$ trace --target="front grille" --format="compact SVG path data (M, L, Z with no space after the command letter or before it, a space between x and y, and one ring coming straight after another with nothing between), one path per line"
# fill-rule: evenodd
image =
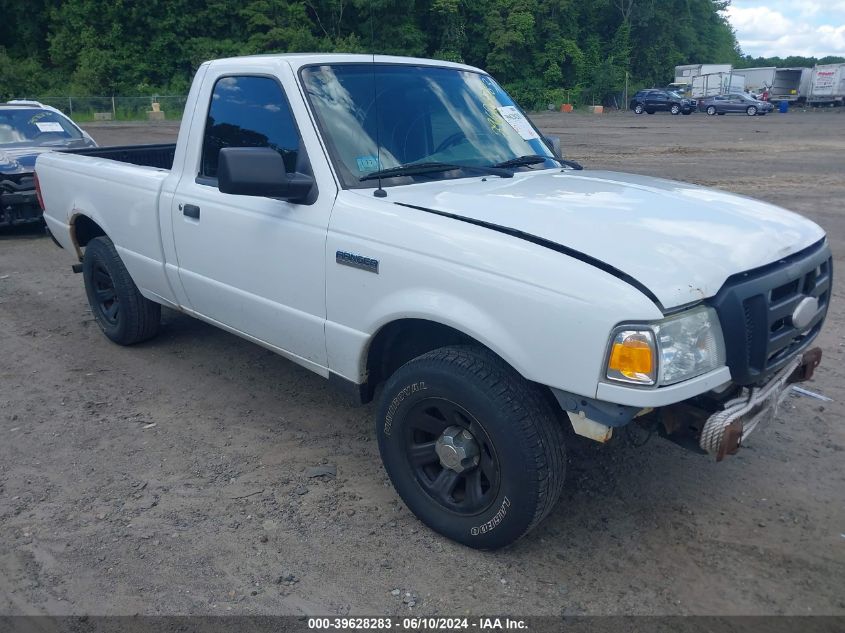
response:
M34 175L29 171L28 173L4 174L0 174L0 190L8 192L14 192L34 189Z
M727 280L712 302L719 316L725 339L727 360L734 381L741 385L751 385L763 382L806 348L821 330L828 308L832 285L832 256L825 240L794 255L767 266L733 276ZM807 297L814 297L819 303L803 327L797 328L791 319L796 308Z
M0 227L24 223L41 221L41 210L36 198L34 186L34 179L32 173L22 173L20 174L0 174Z

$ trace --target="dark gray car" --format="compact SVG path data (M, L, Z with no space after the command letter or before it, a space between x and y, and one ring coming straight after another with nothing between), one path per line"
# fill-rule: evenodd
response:
M700 111L705 112L709 115L723 115L729 113L742 113L751 116L763 116L773 110L773 105L768 102L758 100L749 95L740 93L735 94L719 95L709 97L699 100L698 107Z

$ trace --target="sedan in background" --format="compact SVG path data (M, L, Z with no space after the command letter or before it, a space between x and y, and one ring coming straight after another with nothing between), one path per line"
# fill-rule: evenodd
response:
M630 109L634 111L638 115L643 113L652 114L659 111L667 111L674 115L682 114L688 115L695 111L695 102L689 99L683 97L674 92L665 90L652 89L638 91L632 99L630 103Z
M92 138L58 110L35 101L24 101L18 100L0 104L0 227L42 221L34 183L34 166L37 155L45 151L91 147L97 146Z
M758 100L747 94L737 93L736 94L718 95L710 97L700 100L698 106L700 111L705 112L709 115L723 115L729 113L741 113L750 116L763 116L774 110L774 107L772 103Z

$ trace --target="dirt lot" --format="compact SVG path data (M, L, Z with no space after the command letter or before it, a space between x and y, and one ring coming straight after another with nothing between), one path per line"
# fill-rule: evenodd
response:
M103 338L89 313L80 277L71 273L69 256L32 230L0 236L0 613L53 614L491 614L845 614L845 209L845 111L764 117L537 115L538 125L561 136L567 156L588 165L687 180L765 199L806 214L830 233L838 273L830 317L820 340L827 356L810 388L834 399L833 403L793 396L775 422L757 431L740 455L718 464L656 439L638 450L621 438L605 448L587 444L572 451L568 483L560 505L539 529L506 551L482 553L453 544L425 529L404 507L387 482L374 440L372 407L350 408L322 379L254 345L185 316L167 312L163 332L155 341L132 348L119 348ZM100 125L88 128L101 145L174 139L175 125ZM306 468L325 463L337 465L337 478L307 478Z

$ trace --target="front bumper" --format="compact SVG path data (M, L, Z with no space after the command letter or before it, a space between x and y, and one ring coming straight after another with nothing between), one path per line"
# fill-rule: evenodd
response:
M820 348L813 348L792 360L764 385L756 388L743 389L740 396L728 401L723 405L723 409L712 414L703 425L698 442L701 449L716 457L716 461L721 461L725 456L735 454L741 446L742 442L760 423L775 418L781 402L789 392L788 386L793 383L808 380L821 360L822 353Z
M726 365L710 372L681 382L666 386L653 388L643 388L621 384L615 384L607 382L600 382L597 387L596 399L605 402L641 408L654 408L661 407L684 401L722 386L732 380L730 370Z
M31 177L13 180L0 175L0 227L10 226L38 222L42 220L42 214Z

